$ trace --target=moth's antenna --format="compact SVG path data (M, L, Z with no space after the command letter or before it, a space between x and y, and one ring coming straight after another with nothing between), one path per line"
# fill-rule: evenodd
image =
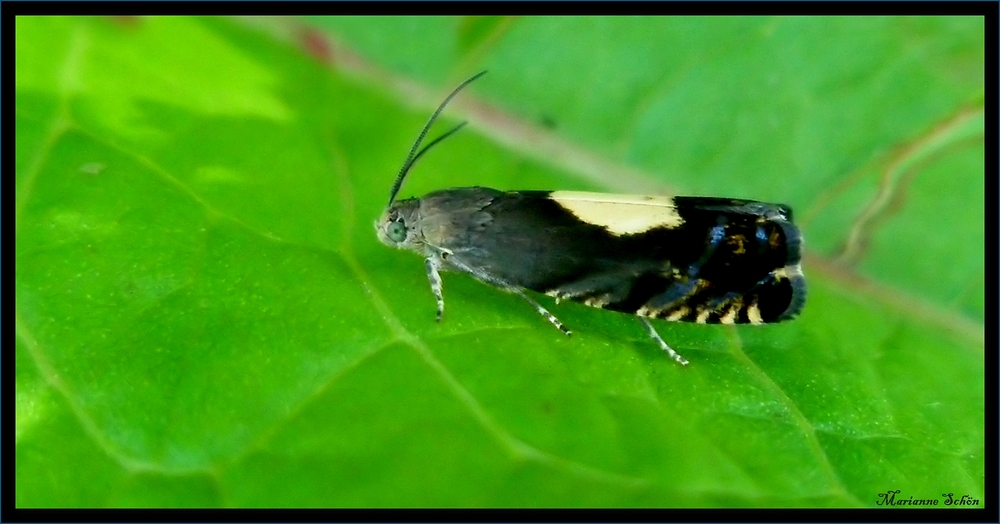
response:
M463 82L451 92L439 106L421 130L396 178L391 191L388 205L391 205L394 201L406 176L418 158L434 145L438 143L445 138L456 132L466 124L462 123L431 142L425 148L418 150L421 143L432 125L450 101L466 86L486 73L488 71L482 71Z
M409 164L411 170L421 156L432 147L446 138L455 133L465 126L468 122L463 122L436 138L422 148L415 154Z

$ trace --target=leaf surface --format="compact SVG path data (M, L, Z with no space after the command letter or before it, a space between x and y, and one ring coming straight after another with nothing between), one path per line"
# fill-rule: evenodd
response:
M16 503L18 507L710 506L875 506L887 489L918 498L984 494L984 30L981 18L350 18L248 21L180 18L80 19L18 17L16 24ZM759 328L656 323L659 333L693 363L684 369L665 356L630 316L540 298L575 334L567 339L520 299L456 274L444 274L447 313L439 325L420 259L378 244L372 225L385 204L391 180L422 123L449 89L481 68L491 72L456 99L441 124L467 119L471 125L423 158L402 190L404 197L456 186L720 195L791 204L806 239L807 307L796 321Z

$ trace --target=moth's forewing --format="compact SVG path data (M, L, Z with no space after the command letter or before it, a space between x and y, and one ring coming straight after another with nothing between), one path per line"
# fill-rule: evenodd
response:
M511 285L614 310L680 321L738 323L774 322L795 316L804 301L804 281L798 268L800 239L787 207L744 200L692 197L671 198L588 193L531 191L507 192L477 187L437 191L420 199L420 225L427 242L453 252L461 261Z

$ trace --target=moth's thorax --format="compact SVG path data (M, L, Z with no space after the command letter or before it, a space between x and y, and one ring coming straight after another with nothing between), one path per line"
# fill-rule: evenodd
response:
M393 247L423 252L424 244L423 236L421 232L420 204L419 199L414 198L393 202L383 213L376 224L377 235L380 241L385 244Z
M377 225L378 237L384 243L394 247L415 251L428 257L483 247L484 228L494 217L483 209L505 193L487 188L473 187L469 188L456 188L432 192L419 198L413 198L395 202L384 212ZM405 237L401 232L405 226Z

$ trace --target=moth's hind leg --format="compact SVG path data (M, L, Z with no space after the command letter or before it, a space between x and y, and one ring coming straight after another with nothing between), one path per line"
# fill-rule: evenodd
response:
M568 336L572 334L570 330L563 325L554 315L536 301L524 293L521 289L514 287L508 287L507 290L520 296L534 306L538 312L557 328Z
M669 356L682 365L687 365L689 362L670 347L657 333L648 319L640 316L638 318L645 326L651 336Z

